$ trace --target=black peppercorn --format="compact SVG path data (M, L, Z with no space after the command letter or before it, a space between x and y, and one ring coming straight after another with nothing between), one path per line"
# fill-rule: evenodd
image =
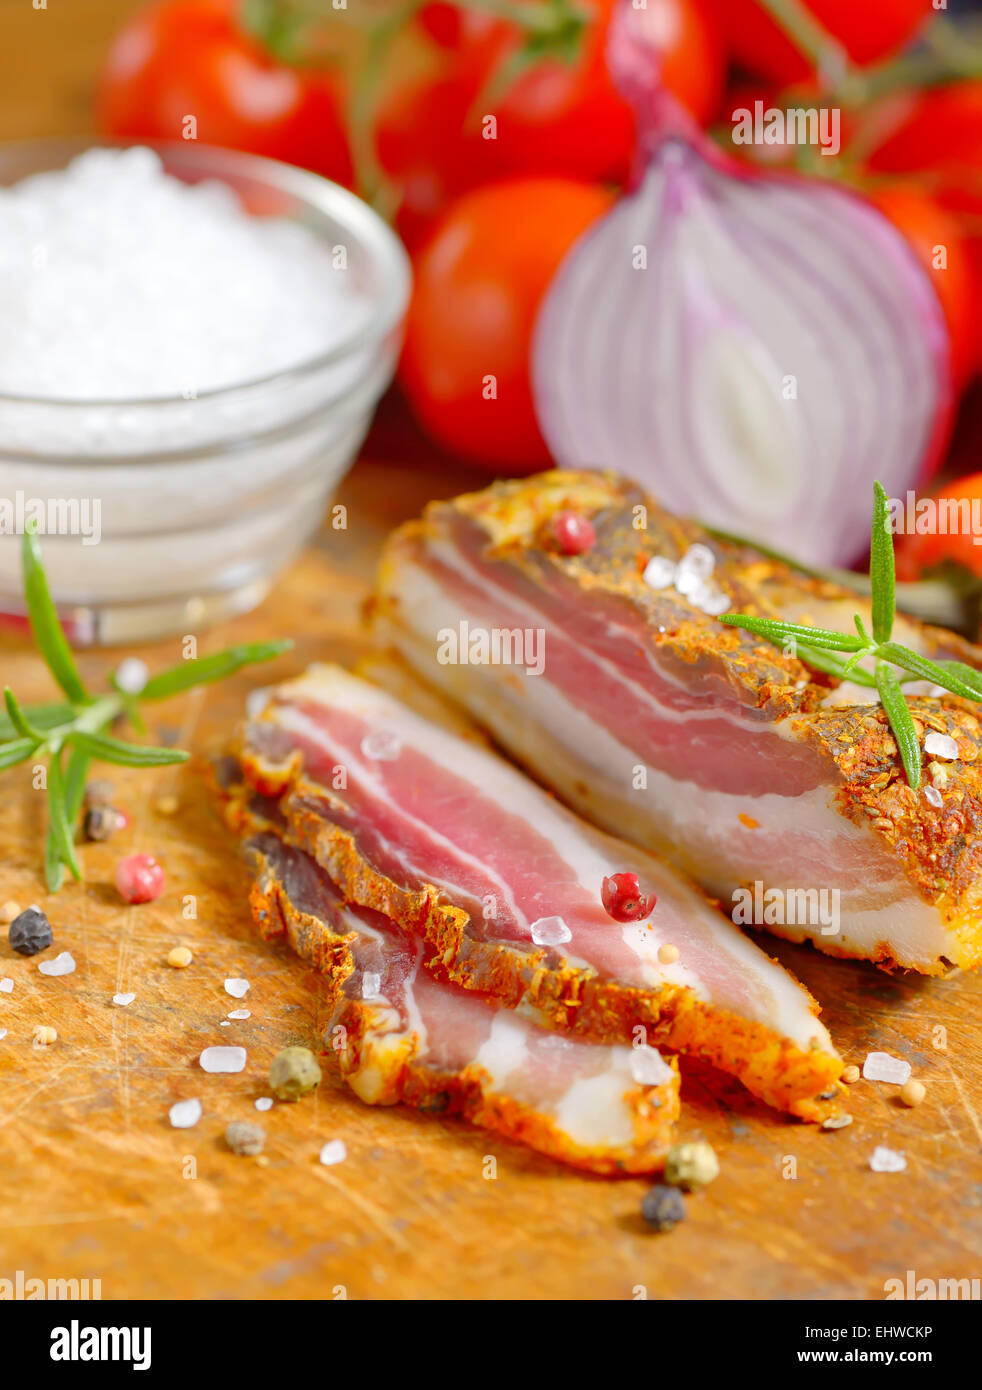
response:
M19 953L26 956L32 956L51 946L53 941L53 932L49 921L44 913L36 907L29 907L18 915L11 923L9 929L9 941L12 948Z
M685 1219L686 1214L684 1198L677 1188L657 1184L651 1188L642 1201L642 1215L647 1224L653 1229L660 1232L668 1231Z

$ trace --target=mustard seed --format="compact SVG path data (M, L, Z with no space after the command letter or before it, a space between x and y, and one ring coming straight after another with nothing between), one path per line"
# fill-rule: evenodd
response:
M926 1096L926 1088L922 1082L912 1078L907 1081L901 1089L899 1094L902 1102L909 1107L915 1107L921 1104Z
M193 955L189 948L183 946L179 946L172 949L167 958L167 962L170 966L180 969L189 966L193 960Z

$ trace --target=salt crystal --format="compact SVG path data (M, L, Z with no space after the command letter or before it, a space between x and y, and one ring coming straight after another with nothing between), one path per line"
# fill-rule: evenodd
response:
M254 1103L255 1109L258 1111L267 1111L271 1109L273 1105L273 1099L270 1097L260 1097Z
M247 980L240 978L226 978L224 982L224 987L226 992L233 997L238 998L242 998L246 995L250 988L250 984Z
M924 742L924 751L930 756L953 760L957 759L959 755L958 745L954 739L948 735L931 731L926 736Z
M381 975L373 972L364 972L362 980L362 998L366 1000L374 1000L379 998L381 987Z
M222 1028L227 1028L231 1027L231 1023L226 1020L221 1020L219 1024Z
M237 1021L247 1019L251 1016L251 1010L244 1008L232 1011L227 1014L228 1019Z
M40 973L52 977L58 977L73 973L76 969L76 963L70 952L62 952L52 960L41 962L38 967Z
M0 1040L4 1039L7 1035L8 1030L5 1028L0 1029Z
M924 790L925 799L933 806L940 809L943 805L943 799L941 793L933 785L925 785Z
M237 1073L244 1070L247 1058L246 1050L240 1046L213 1046L206 1049L200 1054L199 1061L201 1068L205 1071L211 1073Z
M631 1049L630 1071L633 1079L641 1086L654 1086L668 1084L673 1079L673 1072L657 1050L646 1044Z
M400 755L402 748L401 741L395 733L382 729L371 731L362 738L360 745L361 752L365 757L375 761L395 761Z
M690 595L710 578L715 567L715 555L709 547L697 543L690 547L683 555L678 565L675 580L675 587L680 594Z
M343 1162L347 1156L346 1146L343 1140L336 1139L326 1143L320 1151L319 1160L322 1165L332 1166Z
M710 616L719 616L727 611L731 607L731 602L728 596L720 590L715 589L703 591L697 605L703 612Z
M201 1102L197 1098L176 1103L169 1109L169 1117L172 1127L179 1129L188 1129L197 1124L203 1114Z
M909 1079L911 1072L911 1064L903 1059L896 1058L883 1052L871 1052L865 1060L863 1067L863 1079L902 1085Z
M662 590L671 586L675 577L676 567L673 561L664 556L654 556L647 563L642 576L644 583L655 590Z
M904 1154L892 1150L884 1146L876 1146L869 1162L870 1169L875 1172L900 1172L906 1170L907 1164Z
M531 938L534 944L541 946L556 946L572 940L572 933L562 917L554 915L537 919L531 926Z
M145 662L137 658L130 657L123 660L115 673L115 683L120 690L131 695L139 695L145 687L149 679L149 670Z
M113 995L112 1001L115 1005L123 1007L127 1006L134 1001L136 997L134 993L118 993Z
M14 986L14 980L9 977L0 978L0 992L5 993L12 993Z

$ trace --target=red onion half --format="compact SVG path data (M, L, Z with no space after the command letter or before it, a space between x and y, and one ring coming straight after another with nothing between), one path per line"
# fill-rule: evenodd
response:
M862 555L868 543L869 503L874 477L895 497L915 484L943 445L951 404L949 351L942 310L927 276L895 228L857 195L824 182L738 170L698 133L669 131L649 140L646 163L636 187L572 246L540 308L532 349L532 379L539 422L555 459L566 467L611 467L632 477L672 510L775 546L811 564L845 564ZM635 86L636 67L623 87Z

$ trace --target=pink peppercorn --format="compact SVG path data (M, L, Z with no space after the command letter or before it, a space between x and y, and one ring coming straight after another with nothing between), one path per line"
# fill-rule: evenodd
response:
M137 904L151 901L159 897L163 891L165 880L163 869L152 856L145 854L134 854L124 858L117 863L115 874L116 887L126 902Z
M601 895L604 908L613 919L620 922L638 921L649 915L656 905L657 898L654 893L645 894L642 890L637 874L624 872L603 878Z
M569 556L579 555L591 549L596 541L596 532L591 522L586 518L573 511L559 512L552 520L550 530L562 553Z

